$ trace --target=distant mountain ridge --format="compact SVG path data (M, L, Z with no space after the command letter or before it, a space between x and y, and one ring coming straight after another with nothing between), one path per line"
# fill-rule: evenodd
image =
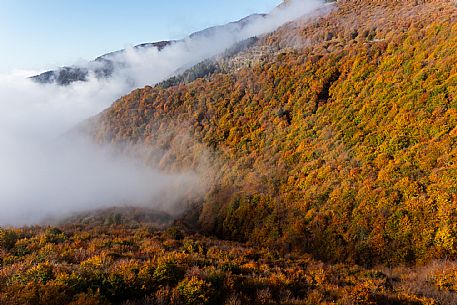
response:
M87 81L91 73L98 79L111 78L117 66L118 67L125 67L126 62L120 61L114 58L126 52L126 49L123 49L102 55L90 62L85 66L66 66L53 70L47 71L38 75L30 77L32 80L38 83L45 84L55 83L63 86L80 81ZM267 14L253 14L236 21L224 25L214 26L191 34L186 38L179 40L162 41L150 43L145 43L134 46L133 49L137 50L155 48L160 52L165 48L175 43L189 39L197 39L205 37L210 37L217 34L217 32L222 30L233 31L242 29L252 22L260 18L264 18Z

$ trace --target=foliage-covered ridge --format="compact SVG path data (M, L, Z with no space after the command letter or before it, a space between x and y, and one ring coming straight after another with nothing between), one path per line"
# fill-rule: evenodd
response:
M93 134L99 141L143 143L167 150L166 158L158 162L164 169L170 166L193 167L204 145L215 153L217 179L203 202L199 221L201 228L224 238L257 242L289 251L295 249L310 253L321 259L332 261L348 261L366 264L427 261L433 258L455 258L457 254L457 166L456 162L457 112L457 17L455 4L450 1L338 1L334 10L325 17L291 23L260 39L255 46L268 46L283 50L252 66L229 72L215 73L208 77L168 87L147 87L122 98L100 116ZM178 140L185 133L194 140L183 147Z

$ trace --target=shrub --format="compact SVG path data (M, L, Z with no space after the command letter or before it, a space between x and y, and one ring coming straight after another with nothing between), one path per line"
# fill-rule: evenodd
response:
M180 281L184 276L184 270L177 265L174 261L167 261L158 265L153 275L153 279L160 285L174 285Z
M0 247L6 250L10 250L14 247L16 242L18 238L17 234L14 231L5 229L0 229Z
M178 228L174 226L172 227L170 227L167 231L167 235L171 237L170 238L177 240L182 240L184 237L184 235L182 231Z
M211 284L204 281L195 277L187 278L180 283L177 288L180 295L185 305L199 305L210 304L212 299L214 296L214 291L212 288Z
M75 299L68 305L108 305L109 303L106 299L101 296L98 292L96 294L90 291L87 293L82 293L76 296Z
M54 275L52 266L48 263L41 263L28 270L27 274L30 279L36 282L40 282L45 283L54 278Z

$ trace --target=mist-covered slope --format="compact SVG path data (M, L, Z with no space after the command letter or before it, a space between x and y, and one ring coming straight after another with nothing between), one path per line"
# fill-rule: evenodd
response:
M32 80L38 83L45 84L51 84L53 83L64 86L79 81L87 81L90 76L93 76L98 79L103 79L110 78L113 74L116 67L119 68L123 67L126 63L117 61L115 56L122 56L125 52L125 50L121 50L105 54L86 64L88 65L63 67L56 70L47 71L35 76L30 77ZM160 52L165 47L173 43L173 41L160 41L162 42L148 43L141 44L133 47L134 50L139 50L155 48Z
M35 84L22 78L1 78L0 152L0 305L140 305L163 304L177 305L246 304L457 305L457 8L455 0L345 0L323 6L321 1L289 1L280 6L283 13L255 25L249 31L234 31L216 41L213 34L185 50L178 48L154 54L154 59L138 56L134 59L136 66L108 79L92 79L67 86ZM62 131L140 83L152 84L122 97L102 113L61 136ZM278 25L303 15L304 11L313 13L276 29ZM44 218L55 226L34 225ZM9 222L29 224L21 228L7 226ZM92 142L77 131L84 131L102 146Z
M441 257L455 257L457 253L456 139L457 131L457 9L453 1L348 1L338 1L333 12L323 17L293 22L262 38L247 50L244 65L225 71L215 71L195 80L139 89L120 99L92 122L92 133L99 142L143 143L168 152L154 162L167 169L198 166L202 143L214 153L209 159L217 178L203 201L199 223L203 229L225 238L258 242L289 250L298 249L328 260L348 260L366 264L412 262ZM270 50L247 64L250 57L262 48Z
M55 83L59 85L67 85L79 81L87 81L90 77L94 77L98 79L104 79L112 77L116 70L126 68L129 64L128 59L125 57L128 50L121 50L105 54L96 58L95 60L83 65L70 66L48 71L30 78L36 82L44 84ZM220 26L216 26L190 34L187 40L197 40L214 36L215 40L219 33L238 31L242 30L244 27L259 19L265 17L265 14L254 14L240 20ZM165 48L177 42L183 42L185 39L177 41L164 41L149 43L145 43L134 46L132 50L136 52L146 52L155 49L160 52Z

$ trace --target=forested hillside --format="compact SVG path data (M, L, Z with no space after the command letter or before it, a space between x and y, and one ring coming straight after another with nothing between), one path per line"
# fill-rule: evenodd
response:
M119 99L108 109L77 127L101 144L107 143L143 158L147 165L168 173L193 173L202 180L192 184L207 190L203 197L188 189L177 192L189 194L182 202L165 212L143 207L118 207L80 213L49 227L0 228L0 305L109 305L209 305L213 304L298 305L333 304L350 305L455 305L457 300L457 4L454 0L340 0L326 6L314 14L283 26L270 34L245 40L230 49L156 85L138 89ZM182 213L180 206L192 207Z
M337 2L330 13L309 20L293 22L258 40L244 54L267 47L267 51L245 65L234 65L226 71L209 70L207 74L190 82L139 89L122 98L93 121L93 134L99 142L145 144L165 151L161 158L151 161L164 169L199 168L202 151L210 152L208 159L216 178L204 200L198 220L201 229L222 238L266 244L286 252L295 251L306 252L326 261L347 261L364 265L426 262L434 258L455 258L457 254L457 163L457 9L454 1L442 0L427 1L413 0L397 1L347 0Z

